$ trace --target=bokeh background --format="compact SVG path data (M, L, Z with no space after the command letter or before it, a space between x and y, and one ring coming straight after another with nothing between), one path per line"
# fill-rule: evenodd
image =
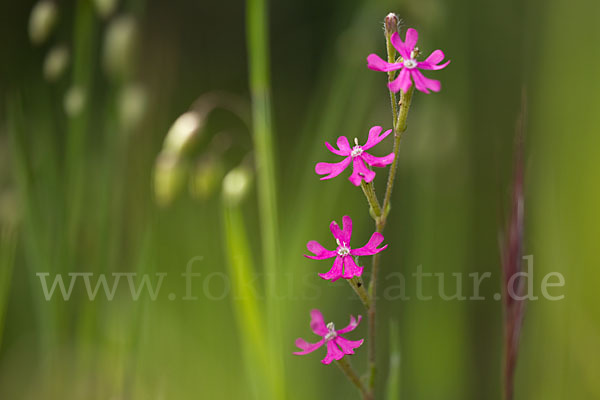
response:
M364 57L372 52L385 54L382 19L391 10L420 32L419 46L426 54L440 47L452 61L447 69L428 75L443 82L440 94L415 94L403 143L391 217L387 226L380 292L399 284L385 274L402 271L407 277L421 264L425 272L493 273L482 288L486 301L380 300L378 323L378 392L385 394L389 375L404 399L501 399L502 308L491 296L500 290L499 235L506 224L510 198L516 123L524 90L528 112L526 135L526 254L533 254L536 295L543 275L554 270L565 275L564 300L528 303L516 376L516 399L600 399L600 309L598 299L600 216L599 207L600 105L598 0L515 0L499 1L389 0L274 1L269 5L270 71L277 207L277 299L264 295L270 277L266 272L255 178L247 181L246 194L236 201L222 195L223 174L238 166L237 183L253 173L252 108L248 69L248 56L261 57L247 44L246 7L243 1L66 0L53 2L58 12L54 28L29 20L36 2L2 0L0 12L0 399L150 399L351 398L358 395L335 367L320 365L321 354L293 357L295 337L314 339L308 325L310 308L320 307L327 318L342 326L351 314L365 314L347 284L328 285L316 276L330 265L302 258L307 240L316 239L331 247L328 223L348 214L355 220L355 242L365 242L373 229L362 194L344 178L321 183L313 171L315 162L334 160L322 144L341 135L364 138L370 125L392 126L384 74L368 71ZM135 302L123 280L112 302L101 296L90 302L80 281L69 300L44 298L38 273L167 273L156 300L143 293ZM176 119L191 108L202 115L200 127L175 159L166 153L165 136ZM182 275L190 259L201 276L193 280L195 300L182 300L186 289ZM367 354L364 345L351 360L362 371ZM366 323L348 337L366 337ZM424 290L436 292L437 281L430 281ZM408 295L415 290L407 278ZM279 312L266 313L268 304Z

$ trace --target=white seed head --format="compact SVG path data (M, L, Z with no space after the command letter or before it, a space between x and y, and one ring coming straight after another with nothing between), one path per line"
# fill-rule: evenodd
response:
M67 92L64 97L63 103L64 109L66 113L69 117L75 117L79 115L85 106L86 102L86 91L82 87L76 86L72 86Z
M169 130L165 139L164 145L164 149L169 152L179 155L193 140L199 132L203 122L203 120L197 112L193 111L188 111L177 118Z
M239 166L227 173L227 174L223 180L223 199L230 205L237 205L245 198L248 193L251 186L252 178L252 174L248 167L243 166Z
M138 84L129 84L123 88L123 89L119 95L119 118L121 125L126 131L130 131L138 126L144 116L147 107L148 97L145 88Z
M57 20L58 11L55 2L48 0L42 0L35 5L31 12L28 27L30 39L34 44L41 44L48 38Z
M103 65L107 73L111 78L120 78L127 77L133 68L138 31L137 23L134 17L126 15L114 19L110 22L105 35L103 47Z
M59 45L52 48L48 53L44 61L43 69L43 73L46 80L53 82L57 80L62 76L68 65L70 56L69 51L67 47L63 45Z
M93 2L96 9L98 13L102 18L106 18L113 14L113 13L116 8L117 4L117 0L94 0Z

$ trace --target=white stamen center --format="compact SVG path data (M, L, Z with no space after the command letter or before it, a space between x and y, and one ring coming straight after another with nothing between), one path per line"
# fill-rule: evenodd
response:
M329 341L337 337L337 333L335 329L335 326L333 322L329 322L327 325L327 328L328 332L325 337L326 340Z
M350 249L346 244L339 241L339 239L336 239L338 246L337 252L339 256L343 257L349 254L350 253Z
M404 60L404 67L408 69L413 69L417 67L417 61L414 59L407 59L409 60Z
M358 139L356 138L354 139L355 145L352 149L351 153L351 157L355 157L359 156L363 153L363 149L362 148L358 143Z

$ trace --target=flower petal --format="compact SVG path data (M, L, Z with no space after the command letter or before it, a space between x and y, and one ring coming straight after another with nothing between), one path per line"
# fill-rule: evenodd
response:
M343 267L342 257L337 256L334 262L332 268L326 273L319 273L319 276L323 279L327 280L331 280L331 282L334 282L339 279L342 275L343 270L342 265Z
M386 245L380 248L376 247L381 244L384 239L383 235L378 232L374 232L367 244L360 248L352 249L350 254L356 256L361 256L372 255L380 252L388 246Z
M444 68L451 62L449 61L441 65L437 65L444 59L444 53L440 50L436 50L424 61L418 63L418 68L428 70L439 70Z
M320 180L324 180L333 178L337 176L347 168L353 158L348 157L340 162L336 163L331 163L321 162L316 164L315 168L315 172L320 175L327 175L320 178Z
M371 148L376 145L388 136L392 131L391 129L386 131L381 135L382 128L379 126L373 126L369 131L367 142L362 147L363 150L367 150Z
M353 159L353 172L349 178L350 181L356 186L360 186L362 180L368 183L372 181L375 177L375 172L371 170L366 167L362 158L361 157L357 157Z
M441 84L439 81L431 79L424 77L420 71L416 70L412 70L411 75L415 82L415 87L419 90L425 93L429 93L429 89L435 92L439 92L441 88Z
M410 53L413 49L407 50L407 49L404 42L401 40L399 34L396 32L391 35L390 40L392 44L398 52L399 52L403 59L409 59L410 57Z
M351 147L347 138L348 137L343 136L339 136L336 142L336 143L339 149L342 151L350 153L351 151Z
M381 71L385 72L394 71L403 68L403 63L390 63L384 60L376 54L370 54L367 58L367 63L368 61L367 67L372 70L377 71Z
M408 91L412 84L410 73L408 69L401 70L396 79L388 83L389 89L394 92L401 90L406 93Z
M405 40L404 44L408 54L410 57L410 54L414 49L418 40L418 33L415 29L411 28L409 28L406 33Z
M354 354L354 349L355 349L361 346L364 340L365 339L363 339L356 341L352 341L344 338L340 336L339 336L334 339L336 343L341 349L343 353L348 355L350 354Z
M344 273L342 277L345 279L351 279L356 276L361 276L363 271L363 267L358 266L352 256L345 256L343 262L344 260Z
M311 319L310 326L314 333L323 337L327 335L328 331L326 326L321 312L317 308L310 311Z
M316 343L309 343L304 340L305 339L299 338L298 338L295 343L297 347L301 349L301 351L294 352L293 354L296 355L304 355L312 352L319 348L325 343L325 339L324 338L318 342Z
M305 255L305 257L316 260L320 260L330 258L336 256L337 252L334 250L328 250L321 245L321 244L316 241L309 241L307 244L307 249L311 252L315 254L314 256L310 255Z
M354 318L355 317L351 315L350 323L344 328L337 330L337 334L343 334L352 331L358 326L362 319L362 316L359 315L358 320Z
M371 166L376 167L384 167L392 163L394 159L395 155L393 152L383 157L377 157L365 152L361 156L365 162Z
M343 358L344 354L338 347L335 343L336 342L332 340L327 343L327 353L326 357L322 360L321 360L323 364L329 364L334 360L339 360Z
M348 216L344 216L342 219L342 224L343 228L341 230L336 221L332 221L330 225L330 229L334 237L344 244L348 246L350 242L352 233L352 219Z

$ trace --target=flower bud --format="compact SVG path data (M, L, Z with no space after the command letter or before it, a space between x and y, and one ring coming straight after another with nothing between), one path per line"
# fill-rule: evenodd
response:
M185 168L174 155L166 153L163 151L157 158L155 165L154 176L154 190L157 203L161 206L165 206L170 204L176 196L181 188L184 180L185 172Z
M104 38L103 57L103 64L105 71L111 78L118 79L125 78L130 75L133 69L138 29L136 20L131 16L120 16L112 21L108 27Z
M222 186L223 199L228 205L233 206L237 205L244 200L248 193L251 186L252 178L252 174L251 169L244 165L240 165L229 172L223 180L223 188Z
M78 86L72 86L67 92L64 97L63 103L64 109L66 113L69 117L75 117L80 114L85 105L86 101L86 93L84 89Z
M31 42L37 45L43 43L49 36L56 22L58 13L56 4L50 0L42 0L35 5L31 12L30 16L28 29Z
M172 125L168 132L164 142L163 151L171 153L180 157L185 152L194 141L202 127L204 121L198 113L194 111L188 111L180 116Z
M67 47L63 45L59 45L52 48L48 53L44 61L43 70L43 74L46 80L50 82L56 81L62 76L66 69L68 65L70 56L69 51Z
M389 13L385 18L385 33L387 37L391 37L392 34L398 32L398 28L399 20L396 14L392 13Z

